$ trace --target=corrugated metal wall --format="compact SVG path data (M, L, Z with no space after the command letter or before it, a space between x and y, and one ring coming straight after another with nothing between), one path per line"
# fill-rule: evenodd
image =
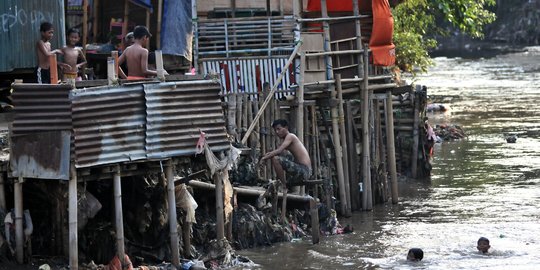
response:
M12 96L14 105L14 117L13 126L11 130L14 136L38 132L49 131L71 130L71 104L69 98L69 92L71 87L67 85L51 85L29 84L14 84Z
M40 34L39 27L42 22L47 21L53 24L55 31L53 39L51 42L53 50L65 46L65 30L64 7L64 0L49 0L45 1L29 0L1 0L0 6L0 72L8 72L18 68L32 68L37 66L37 56L35 52L35 44L40 38Z
M11 168L19 171L22 176L31 174L38 178L40 174L32 168L44 168L40 171L50 176L51 169L57 173L60 180L67 170L62 161L36 159L33 155L37 157L47 157L45 150L50 151L50 145L45 145L45 137L38 134L45 132L73 132L71 147L76 167L87 167L148 159L159 159L194 154L200 131L205 132L208 143L214 151L228 149L230 143L226 132L224 115L221 103L219 83L209 80L195 80L178 82L141 84L126 86L87 88L70 90L69 85L54 85L20 84L14 85L13 97L15 106L15 112L12 131L13 136L33 135L19 140L19 153L12 152L15 157L24 157L16 164L23 164L25 168ZM47 140L56 140L55 145L65 144L65 140L59 141L55 135ZM26 141L33 143L38 149L23 147ZM26 156L32 157L31 162L27 162ZM33 169L28 173L20 170ZM61 157L69 159L69 154Z
M209 80L204 81L190 81L170 83L152 84L144 84L147 109L146 149L148 158L159 158L195 154L195 147L201 131L205 132L207 141L213 150L223 150L228 148L229 144L225 127L224 115L219 94L220 90L220 84Z
M145 132L146 118L144 94L142 84L137 86L105 87L72 90L72 105L74 142L77 167L85 167L144 159L146 155L145 150Z

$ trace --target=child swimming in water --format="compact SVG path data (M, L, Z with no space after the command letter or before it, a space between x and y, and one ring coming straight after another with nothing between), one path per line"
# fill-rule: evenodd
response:
M490 245L490 240L485 237L480 237L477 242L477 248L482 254L486 254L491 246Z
M407 260L410 261L421 261L423 258L423 250L419 248L411 248L408 252L407 256Z

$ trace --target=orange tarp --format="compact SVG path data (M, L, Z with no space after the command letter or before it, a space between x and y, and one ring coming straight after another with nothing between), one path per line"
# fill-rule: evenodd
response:
M372 51L373 57L373 64L380 66L390 66L395 64L395 46L392 42L393 31L394 23L388 0L372 0L373 22L373 27L370 39L369 46Z
M390 8L389 0L359 0L359 8L361 12L369 12L371 9L373 16L373 26L369 44L370 49L372 50L373 58L373 64L379 66L390 66L395 64L395 46L392 42L393 30L394 23ZM328 12L352 12L353 4L351 0L327 0L327 6ZM308 11L321 11L321 0L309 0L307 8Z
M349 12L353 10L353 5L352 0L327 0L327 6L328 12ZM321 0L308 0L307 11L321 11ZM358 0L360 13L361 12L371 11L371 0Z

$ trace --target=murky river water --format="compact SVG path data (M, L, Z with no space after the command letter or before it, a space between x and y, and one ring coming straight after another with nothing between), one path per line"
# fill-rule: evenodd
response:
M420 77L418 83L428 86L428 94L432 99L450 105L452 111L444 115L429 115L431 124L448 123L461 125L469 136L466 140L436 144L431 180L400 180L400 202L396 205L379 205L370 213L355 213L351 219L341 219L341 224L352 224L356 230L353 234L322 238L320 244L312 246L308 240L297 242L279 244L273 247L239 251L258 264L260 269L513 269L540 269L540 48L530 48L529 52L501 56L489 59L472 60L439 58L428 74ZM424 260L411 264L405 260L407 251L410 247L419 247L425 251ZM481 235L491 239L491 255L481 255L476 250L476 241ZM510 134L517 134L517 143L508 144L504 138Z

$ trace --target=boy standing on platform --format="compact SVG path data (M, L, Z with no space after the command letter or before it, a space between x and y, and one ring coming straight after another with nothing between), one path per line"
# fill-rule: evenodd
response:
M49 56L57 54L63 54L60 50L56 49L51 52L51 46L50 41L54 34L54 29L51 23L47 22L43 22L40 26L40 30L41 36L40 40L36 44L36 51L38 58L38 65L35 71L36 79L37 83L42 84L50 84L50 69Z
M143 26L136 26L133 32L134 42L131 46L127 47L119 58L119 65L122 65L125 60L127 62L127 66L128 72L127 77L124 73L122 69L120 69L120 77L134 80L139 79L143 79L149 76L156 76L157 72L154 70L148 70L148 58L149 52L144 46L147 42L151 35L147 28ZM166 76L168 74L165 72Z
M64 74L64 81L78 81L83 80L78 75L79 69L85 65L86 65L86 59L84 54L82 50L76 46L80 39L80 35L79 31L75 28L70 28L67 33L67 41L68 45L63 48L62 51L64 55L64 63L62 63L62 67ZM80 58L81 62L78 63Z

